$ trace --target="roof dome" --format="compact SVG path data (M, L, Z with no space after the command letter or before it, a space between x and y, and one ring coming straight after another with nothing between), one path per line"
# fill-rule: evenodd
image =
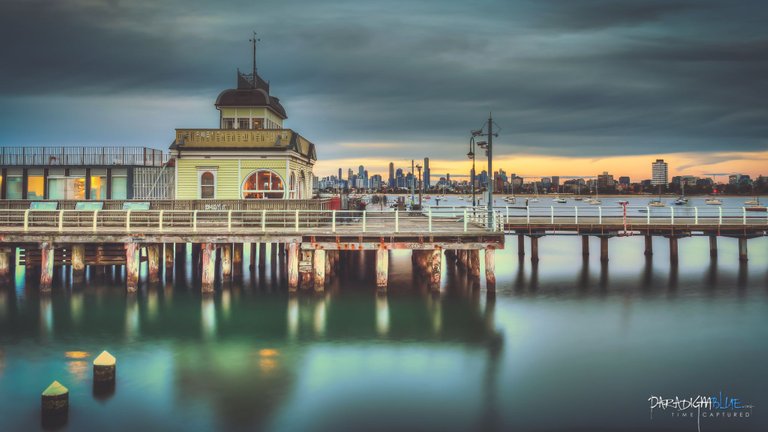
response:
M288 117L278 98L269 95L269 84L256 74L243 74L238 71L238 89L226 89L220 93L217 98L215 104L216 108L227 107L268 107L284 120Z

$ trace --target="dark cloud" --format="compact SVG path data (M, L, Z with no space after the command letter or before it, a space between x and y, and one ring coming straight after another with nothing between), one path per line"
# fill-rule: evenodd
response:
M289 123L318 144L321 158L347 157L350 150L338 143L377 142L359 156L461 158L469 129L478 127L491 109L503 129L497 152L578 155L649 154L674 151L761 151L768 148L768 112L763 95L768 94L768 9L759 1L652 0L448 1L314 1L310 0L209 2L203 1L4 0L0 6L0 36L5 40L0 75L0 145L36 143L54 145L66 140L61 131L88 130L89 141L166 147L174 127L209 127L217 121L212 102L221 89L234 85L234 69L250 67L248 40L252 28L260 32L259 69L288 109ZM50 127L34 128L44 116ZM98 122L93 122L93 110L99 110Z

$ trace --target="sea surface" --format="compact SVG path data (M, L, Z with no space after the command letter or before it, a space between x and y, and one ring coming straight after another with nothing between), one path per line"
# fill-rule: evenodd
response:
M121 271L75 284L67 274L58 274L52 294L41 296L34 281L25 284L23 268L18 267L14 286L0 289L0 431L32 431L40 429L40 393L55 379L70 389L69 419L59 430L161 431L500 431L504 430L661 431L768 431L768 237L749 240L749 262L739 263L736 239L719 239L719 259L710 260L707 237L681 238L679 265L670 265L666 238L654 238L654 256L645 258L641 235L610 239L610 262L600 263L597 238L592 238L592 254L583 260L579 236L545 237L539 240L541 260L534 266L527 255L519 260L514 236L496 256L497 290L489 292L484 280L471 280L463 270L443 263L440 292L429 292L426 282L413 274L408 251L391 252L389 290L383 294L375 289L373 254L356 253L344 259L341 272L321 295L306 291L288 295L283 261L268 259L264 272L246 270L242 281L219 283L215 294L203 296L191 277L189 265L177 268L174 282L152 286L144 283L134 296L124 291ZM722 417L683 416L671 407L651 409L650 397L690 399L701 395L739 402L738 408L716 410ZM117 383L113 395L93 395L91 362L103 349L117 357Z

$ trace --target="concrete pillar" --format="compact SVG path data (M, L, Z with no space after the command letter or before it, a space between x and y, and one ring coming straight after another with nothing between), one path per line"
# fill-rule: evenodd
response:
M582 255L585 257L589 256L590 252L589 243L589 236L587 235L583 235L581 236L582 242Z
M678 261L678 238L674 236L670 236L672 237L669 237L670 249L670 259L671 263L676 264Z
M260 243L259 244L259 252L258 265L259 269L264 269L266 264L266 243L262 242Z
M166 281L171 281L173 276L174 260L174 243L164 243L164 253L165 273L165 277Z
M440 248L436 248L433 250L429 251L429 262L428 260L429 268L429 285L431 290L435 291L439 291L440 287L441 277L441 268L442 254Z
M534 262L538 262L539 260L538 236L532 236L530 237L531 249L531 261Z
M709 241L710 257L715 260L718 256L718 243L717 236L713 235L709 236Z
M313 262L314 278L314 290L317 292L324 292L326 276L326 251L322 249L316 249L314 252ZM273 242L273 251L276 252L276 246ZM273 260L277 260L276 253L273 256Z
M222 276L222 280L230 280L232 275L232 249L233 247L231 243L228 243L221 246L221 260Z
M487 289L491 290L495 289L496 280L495 273L495 249L491 247L485 249L485 272Z
M522 258L525 254L525 240L524 242L525 236L523 235L518 235L518 255Z
M40 283L40 291L50 291L51 289L53 279L54 259L54 248L52 244L48 242L43 242L40 247L41 251L41 260Z
M136 292L139 284L140 256L140 251L139 244L131 242L125 244L126 256L126 267L125 265L126 273L126 288L128 292Z
M299 281L299 243L294 241L289 244L288 253L288 283L289 291L296 291L298 287Z
M376 283L378 288L385 289L388 284L389 252L385 245L380 245L376 252Z
M71 246L71 259L73 279L75 281L81 281L84 279L85 271L85 244L75 244Z
M10 251L6 249L0 249L0 285L5 286L9 284L11 280L11 259L12 255Z
M738 240L739 257L739 261L743 263L748 261L747 237L739 237Z
M232 274L235 279L241 278L243 274L243 259L244 247L243 243L235 243L233 247L233 254L232 263L233 265Z
M608 262L609 260L609 249L608 245L609 237L605 236L601 236L600 239L601 258L601 262Z
M201 288L202 292L207 293L214 291L215 277L215 262L216 264L215 248L213 243L205 243L201 245L202 260L201 277Z
M160 283L160 244L150 244L146 246L147 250L148 272L148 279L149 283Z
M644 254L647 256L652 256L653 254L653 249L652 236L650 235L646 235L645 238L645 249Z
M479 250L475 249L470 249L472 250L468 250L469 260L469 270L470 276L475 277L480 277L480 267L479 254Z

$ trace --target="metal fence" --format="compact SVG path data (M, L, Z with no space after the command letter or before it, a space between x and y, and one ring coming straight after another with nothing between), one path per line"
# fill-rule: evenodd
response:
M63 166L80 165L84 166L103 165L120 165L161 167L168 162L168 156L163 151L144 147L0 147L0 165L35 166Z

